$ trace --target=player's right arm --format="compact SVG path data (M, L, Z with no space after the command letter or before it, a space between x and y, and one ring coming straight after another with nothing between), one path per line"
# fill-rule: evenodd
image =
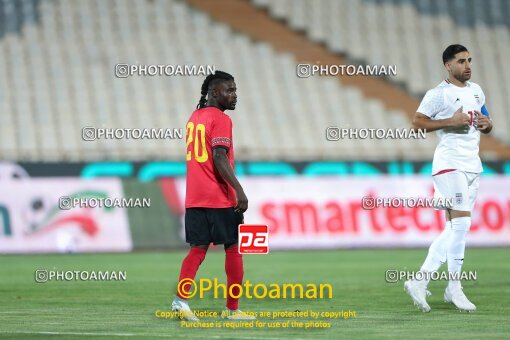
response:
M412 122L413 128L415 130L426 130L426 132L430 132L446 128L450 128L467 127L469 123L469 118L466 114L462 112L463 107L460 107L454 114L452 117L444 119L434 120L428 116L420 112L416 112Z
M437 87L428 91L427 92L421 102L413 118L412 125L414 130L425 130L426 132L430 132L447 128L454 128L467 127L469 123L469 117L462 112L462 107L459 108L451 117L443 119L433 119L436 115L445 109L445 102L443 90Z
M229 160L227 154L227 150L221 147L213 148L213 157L214 165L218 172L228 184L229 184L235 189L236 195L237 204L235 208L235 211L243 213L248 209L248 199L244 192L242 187L236 177L232 168Z

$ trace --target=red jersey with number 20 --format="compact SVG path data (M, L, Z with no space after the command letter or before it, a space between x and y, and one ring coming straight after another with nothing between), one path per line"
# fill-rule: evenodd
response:
M231 118L218 108L214 107L207 107L193 111L186 127L187 132L186 137L187 152L186 157L186 191L185 208L199 207L206 208L227 208L236 206L236 198L234 189L225 181L215 168L213 160L212 148L217 147L221 147L227 149L227 155L233 170L234 168L234 156L232 134L232 123Z

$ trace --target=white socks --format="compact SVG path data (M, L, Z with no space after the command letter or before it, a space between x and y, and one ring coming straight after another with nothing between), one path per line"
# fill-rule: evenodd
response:
M429 248L428 254L420 270L423 272L434 272L438 270L444 262L448 261L448 272L457 274L449 274L452 275L458 275L459 280L453 280L449 281L449 287L460 287L460 275L464 257L466 237L469 231L471 223L471 217L460 217L447 221L443 231L433 242ZM424 278L423 282L425 286L428 284L428 280Z
M451 222L447 221L444 229L440 235L435 239L429 248L429 251L426 259L421 268L421 271L426 272L433 272L438 270L442 264L446 262L447 258L447 250L449 239L451 232Z
M448 272L453 273L457 273L454 275L458 275L458 280L453 280L449 281L449 286L452 287L456 286L460 287L460 277L461 269L463 264L465 248L465 241L471 225L471 217L462 217L458 218L451 219L451 229L450 240L448 245L447 252Z

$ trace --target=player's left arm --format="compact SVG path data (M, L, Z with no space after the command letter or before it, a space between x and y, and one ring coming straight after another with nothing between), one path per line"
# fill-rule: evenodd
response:
M215 168L223 179L235 190L237 205L234 207L235 211L243 213L248 209L248 199L241 185L236 177L227 154L232 146L232 123L230 118L226 115L221 115L212 123L212 127L210 135L213 155L213 162Z
M478 116L478 130L483 133L486 134L490 133L493 127L492 119L489 116L489 114L484 104L481 109L481 111L475 110L475 112Z
M480 132L486 134L490 133L493 127L493 123L485 104L486 104L486 99L485 94L482 89L479 87L479 92L477 91L481 100L481 107L480 111L476 110L475 111L475 115L476 113L478 119L477 128Z
M230 162L227 155L228 150L224 147L214 147L213 150L213 159L214 165L216 169L225 181L233 187L235 191L237 204L234 208L236 212L244 213L248 208L248 199L241 185L235 175L234 171L231 166Z

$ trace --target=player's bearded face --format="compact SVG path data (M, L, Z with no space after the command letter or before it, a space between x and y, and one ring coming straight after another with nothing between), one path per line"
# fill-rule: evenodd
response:
M464 82L471 78L471 59L468 52L459 52L455 57L450 64L451 71L453 76L458 80Z

